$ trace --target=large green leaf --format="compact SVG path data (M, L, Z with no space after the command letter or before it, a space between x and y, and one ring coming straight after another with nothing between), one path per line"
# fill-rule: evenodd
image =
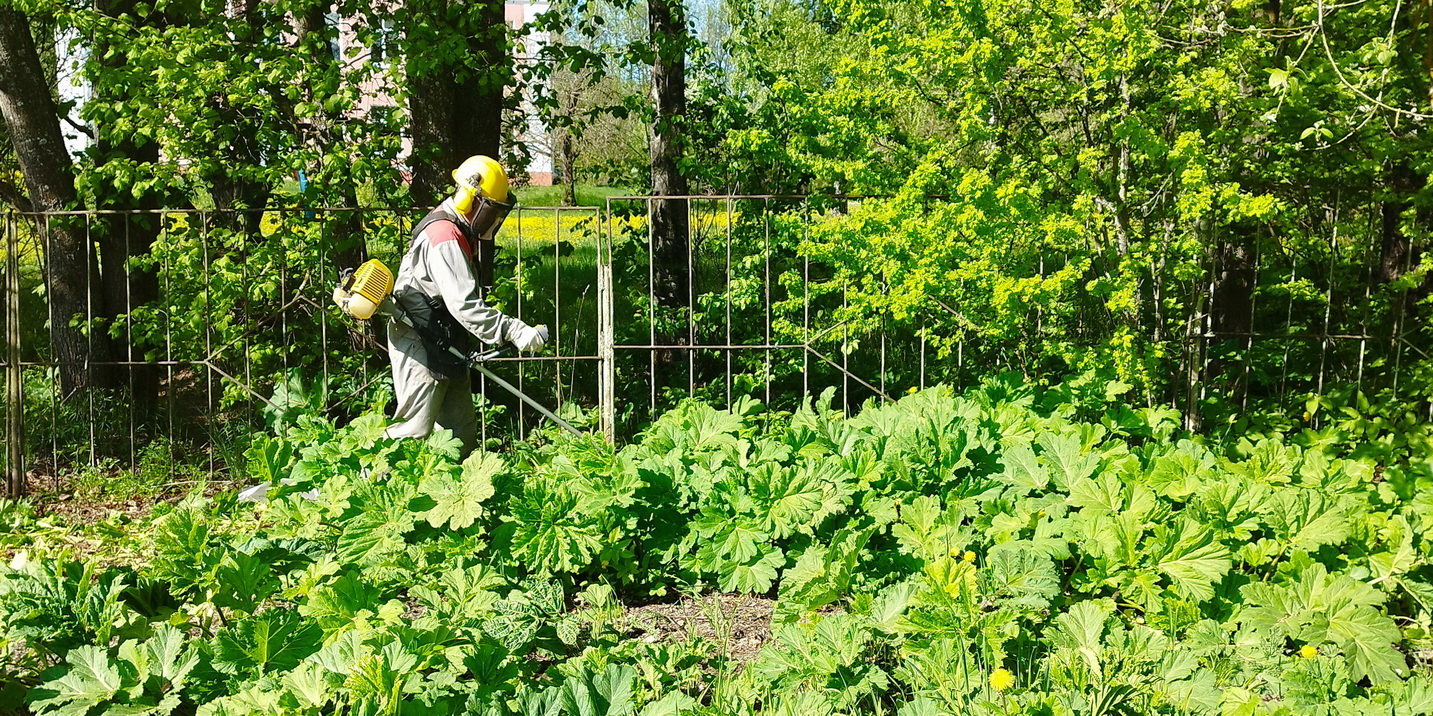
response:
M183 685L187 677L199 662L199 655L189 645L184 633L171 625L166 624L157 628L152 636L144 643L143 650L147 658L148 674L161 680L160 691L167 691L178 688Z
M1171 583L1170 588L1176 595L1198 602L1212 598L1214 593L1213 585L1222 580L1232 565L1231 554L1224 545L1216 541L1211 530L1200 527L1191 520L1185 519L1175 528L1168 528L1163 525L1156 526L1150 555L1154 568L1168 577Z
M523 493L510 503L510 515L506 518L512 522L512 554L534 573L546 575L561 572L574 572L589 565L604 545L599 526L579 509L579 500L572 490L551 478L541 477L529 481L524 487Z
M294 611L281 609L268 611L249 618L240 620L217 636L214 657L214 666L227 673L257 676L290 670L318 649L322 638L322 631L315 623L305 620Z
M1053 598L1059 594L1060 585L1058 575L1049 558L1035 551L1034 546L1026 542L1012 542L996 546L988 553L983 573L992 592L1020 608L1031 610L1045 609Z
M1040 435L1035 442L1042 448L1040 456L1050 467L1049 473L1055 479L1057 486L1065 490L1093 475L1100 461L1097 456L1087 454L1083 451L1081 441L1077 435L1047 432Z
M1292 584L1251 583L1240 588L1247 605L1240 618L1247 625L1316 647L1331 642L1341 649L1355 678L1368 678L1375 683L1386 683L1405 676L1408 671L1404 657L1393 645L1402 637L1393 621L1378 609L1386 597L1381 591L1345 574L1330 575L1322 564L1313 563L1302 571Z
M1107 600L1091 600L1074 604L1066 611L1055 618L1055 629L1050 637L1054 646L1072 651L1097 678L1103 674L1102 642L1105 626L1113 607Z
M212 601L216 606L234 609L247 613L255 611L258 605L279 589L279 582L269 565L257 556L242 551L230 550L216 570L216 590Z
M437 473L424 478L420 486L420 492L433 500L435 506L420 514L434 527L448 526L453 529L467 528L487 513L481 504L494 495L493 478L504 470L504 463L501 457L485 451L477 451L465 460L457 477L447 473Z
M768 463L754 469L750 475L750 493L763 517L762 527L778 539L783 539L803 528L807 528L823 503L826 487L809 470L787 469L778 464Z
M356 615L362 610L376 611L382 596L381 590L365 581L354 573L346 573L328 584L315 589L307 601L299 605L298 610L300 614L313 620L326 632L333 632L352 623Z
M95 646L87 645L72 650L67 657L63 674L58 678L35 687L30 693L30 703L37 713L51 713L63 716L84 716L90 708L113 699L120 690L126 686L116 665L105 650Z
M363 485L354 503L361 510L359 514L343 523L337 539L337 554L341 561L363 565L378 563L393 556L404 548L406 535L413 529L416 517L409 509L409 504L416 493L415 487L405 482L391 481L385 484Z
M754 557L744 562L729 560L719 566L719 586L724 591L734 591L760 594L769 591L777 578L777 571L786 563L781 549L769 548L758 552Z
M1004 470L1000 477L1025 493L1044 490L1049 483L1049 469L1039 461L1033 450L1029 446L1021 445L1007 450L1002 455Z
M632 685L637 673L629 666L609 663L600 673L584 673L578 678L570 678L563 684L562 698L565 709L576 716L626 716L634 711Z

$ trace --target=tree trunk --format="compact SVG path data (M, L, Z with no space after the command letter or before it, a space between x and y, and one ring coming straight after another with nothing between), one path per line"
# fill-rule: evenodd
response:
M411 193L415 204L423 208L436 204L451 188L449 172L458 165L452 141L455 87L448 66L435 64L427 53L420 51L423 45L437 40L414 35L420 29L439 34L447 31L448 0L406 0L411 19L406 40L405 64L412 145L409 163L412 168ZM431 24L424 26L419 18L427 18Z
M564 185L563 206L576 206L575 187L575 148L571 129L561 128L559 138L559 152L561 160L562 175L561 179Z
M154 270L131 265L131 258L148 255L159 233L161 220L157 212L127 215L111 215L98 219L103 300L102 315L110 323L122 320L140 306L158 298L158 279ZM96 126L96 153L101 163L117 161L142 170L158 165L160 155L158 144L137 135L122 136L105 126ZM142 410L157 404L160 374L156 365L126 365L96 374L96 385L130 388L132 404ZM153 211L162 207L168 198L164 189L154 187L137 196L127 192L103 192L96 199L96 209ZM114 44L100 40L92 50L93 57L109 73L123 73L128 65L128 55L122 43ZM145 360L143 347L134 345L126 330L111 339L111 351L117 360L138 364ZM94 4L98 12L114 17L134 12L134 0L96 0ZM119 101L124 97L113 96L104 84L96 85L94 101L104 102Z
M154 269L131 264L131 258L148 255L160 231L161 215L157 213L140 213L129 215L110 215L102 218L101 255L101 273L104 302L102 314L110 322L123 320L137 308L158 299L158 279ZM108 387L129 387L133 405L142 411L157 404L160 372L155 365L128 365L104 372L106 383L95 382ZM159 147L151 142L99 142L101 156L112 155L141 167L156 165L159 160ZM118 360L133 363L145 362L145 347L136 345L124 331L111 340L112 353ZM139 197L106 208L144 210L160 209L165 202L161 192L149 191Z
M1410 243L1401 226L1404 214L1411 205L1413 196L1421 187L1420 177L1403 161L1392 166L1387 179L1387 188L1392 196L1381 203L1381 243L1379 273L1379 280L1387 284L1400 278L1408 264Z
M1219 243L1216 249L1217 268L1211 305L1212 331L1216 334L1233 334L1227 337L1247 341L1247 334L1252 331L1253 308L1253 292L1256 278L1253 249L1249 246L1254 242L1245 236L1235 236Z
M453 102L453 88L451 80L437 72L418 73L410 69L408 75L410 123L413 146L409 162L412 167L411 193L417 206L430 206L439 202L452 186L449 172L458 166L459 161L455 159L456 152L451 143ZM408 63L410 67L415 64L415 59L410 56Z
M227 171L227 167L241 167L263 165L266 161L264 150L253 131L240 131L223 151L228 160L223 165L226 169L218 171L209 177L214 205L221 212L233 212L232 215L221 214L215 217L215 222L243 233L252 241L257 241L261 233L262 212L272 191L267 182L254 180L243 173ZM236 24L236 45L254 41L254 30L265 22L257 14L260 0L240 0L237 9L246 22ZM216 111L248 130L254 127L240 112L235 110L219 93L212 100Z
M653 196L684 195L688 193L688 184L679 167L682 156L682 122L685 112L685 53L688 41L683 0L649 0L649 30L654 59L652 70L652 91L655 110L649 145ZM688 307L690 303L689 241L687 200L681 199L656 199L651 202L649 222L654 270L654 292L658 305L670 307Z
M415 16L426 16L438 22L442 32L464 32L470 53L478 59L476 70L455 64L435 66L411 37L406 68L413 149L410 162L413 168L412 194L417 205L434 205L453 189L450 172L468 157L479 153L501 160L502 114L505 100L504 91L511 78L511 65L507 50L503 3L492 0L480 0L474 11L464 4L451 9L445 0L410 0L409 7ZM460 21L453 25L456 13L468 13Z
M0 5L0 112L4 117L33 206L38 211L60 211L76 208L77 202L72 165L61 135L59 112L42 69L27 15ZM67 398L83 390L88 383L87 362L108 360L100 344L92 355L84 330L69 325L76 317L87 322L94 314L90 281L96 262L80 222L68 217L53 217L41 223L46 232L47 284L51 342L59 370L62 394Z
M470 155L485 155L501 161L502 123L506 87L510 84L512 70L507 45L504 3L499 0L475 0L476 15L471 17L473 25L467 36L469 54L476 59L477 69L471 70L457 86L453 99L454 131L452 135L455 163L445 169L449 172Z

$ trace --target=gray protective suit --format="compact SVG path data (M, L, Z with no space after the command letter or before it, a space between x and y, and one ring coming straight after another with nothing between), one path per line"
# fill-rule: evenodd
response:
M393 297L413 320L424 326L433 316L424 295L438 300L466 330L485 343L498 344L508 335L514 320L482 301L472 265L473 246L465 231L460 228L450 198L434 211L448 215L443 219L429 222L414 236L396 274ZM446 370L430 356L418 331L394 319L387 324L388 349L392 364L397 406L393 423L387 430L388 437L427 437L435 427L448 429L462 442L464 457L476 447L477 428L470 374L466 367Z

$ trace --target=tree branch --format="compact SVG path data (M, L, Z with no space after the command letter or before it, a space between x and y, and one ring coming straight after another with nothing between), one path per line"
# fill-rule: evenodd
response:
M76 122L66 114L62 119L62 120L76 130L93 140L96 138L93 130L83 125Z
M0 177L0 199L14 208L22 212L30 212L34 211L33 203L24 194L17 185L7 179Z

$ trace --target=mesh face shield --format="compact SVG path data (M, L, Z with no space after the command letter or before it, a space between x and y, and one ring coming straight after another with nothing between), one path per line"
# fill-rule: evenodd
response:
M494 269L498 248L494 240L496 234L515 205L516 197L509 191L507 203L499 202L485 196L478 197L475 213L470 223L471 235L477 239L474 254L477 281L484 290L484 294L491 290L494 283Z
M492 241L508 215L514 207L516 200L515 196L509 191L508 197L509 203L498 202L486 196L479 196L476 201L476 211L470 223L473 236L485 241Z

